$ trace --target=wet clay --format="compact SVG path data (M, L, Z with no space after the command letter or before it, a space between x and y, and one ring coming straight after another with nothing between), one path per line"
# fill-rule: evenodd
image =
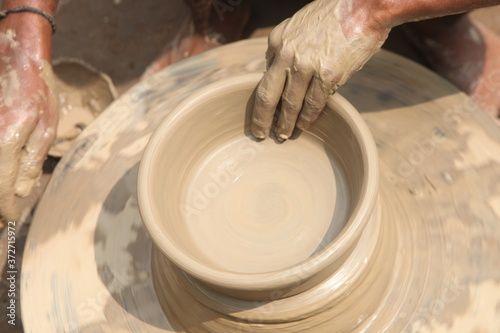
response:
M313 280L319 280L331 266L338 266L357 241L364 226L371 217L377 193L378 167L375 144L357 111L339 95L332 98L319 123L312 129L283 144L272 140L256 141L249 132L253 93L262 75L246 75L227 80L207 88L173 111L152 137L143 157L138 179L139 203L145 225L159 248L184 271L229 295L253 299L269 299L275 290L287 290L288 296L311 286ZM165 269L156 266L156 273L162 275ZM175 197L168 193L179 193Z
M174 110L152 137L142 158L138 181L139 207L146 227L155 243L152 261L153 282L160 302L175 328L181 331L219 332L252 331L328 332L333 327L343 332L356 326L359 319L352 313L362 313L366 316L378 316L392 274L397 272L395 251L397 244L392 221L381 220L382 215L373 210L378 193L378 163L374 141L357 111L338 94L330 98L318 121L307 131L301 133L284 143L268 140L254 142L248 130L254 90L262 75L248 75L238 77L207 87ZM169 193L182 193L180 201ZM176 207L184 207L184 213L176 214ZM401 281L397 281L401 290L408 287ZM215 320L192 320L196 318L219 318ZM360 296L370 301L361 302ZM219 185L218 191L209 191ZM262 302L256 309L255 302Z
M53 61L54 81L53 86L54 94L58 102L59 120L56 139L48 153L53 156L60 157L69 149L78 135L116 98L117 94L113 84L108 76L98 71L81 61L76 59L61 58Z
M243 73L262 72L265 67L263 55L267 47L266 38L227 45L181 62L139 84L122 96L86 129L61 161L38 206L27 242L23 261L21 302L24 330L39 332L77 331L86 332L201 332L222 327L229 332L260 330L298 332L307 329L317 332L373 332L434 332L461 331L496 332L500 330L498 252L500 233L498 229L500 188L499 178L500 132L483 111L464 94L436 75L405 59L383 51L377 54L339 91L362 115L375 139L380 161L380 184L375 219L368 221L355 248L347 253L341 269L335 270L293 296L282 298L286 290L277 292L272 300L256 301L226 296L180 270L157 249L143 226L138 209L136 187L138 167L150 135L178 104L208 84ZM164 276L153 283L153 267L164 266ZM174 329L186 323L186 313L191 313L189 327L184 330ZM279 329L289 320L289 329Z
M269 46L266 55L268 69L259 85L254 108L252 131L257 138L265 138L269 133L273 120L274 112L281 99L281 112L275 126L275 132L280 140L288 139L296 126L301 129L306 129L319 115L329 97L366 63L374 53L378 51L387 37L390 29L386 27L374 28L370 26L370 16L362 12L368 7L349 0L319 0L310 3L275 28L269 36ZM304 34L304 30L311 33Z

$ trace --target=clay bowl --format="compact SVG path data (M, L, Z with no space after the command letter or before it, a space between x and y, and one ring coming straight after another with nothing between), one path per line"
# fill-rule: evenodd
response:
M311 129L295 135L283 144L273 139L257 140L250 134L249 127L255 88L262 74L249 74L218 82L189 97L169 114L150 139L141 161L138 179L138 195L140 212L145 226L154 243L165 257L191 278L218 292L243 299L272 299L278 289L283 297L296 294L312 287L329 276L344 262L356 245L367 223L373 215L378 186L378 160L374 141L366 125L354 107L338 94L332 96L320 118Z
M54 73L53 92L57 99L59 114L59 119L56 139L49 152L50 155L56 157L62 157L71 147L73 143L82 131L102 113L106 107L112 103L117 96L117 92L111 79L105 74L97 70L80 59L70 58L60 58L53 61L52 65Z

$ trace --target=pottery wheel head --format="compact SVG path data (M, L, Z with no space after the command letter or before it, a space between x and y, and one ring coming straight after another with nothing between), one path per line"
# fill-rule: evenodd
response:
M148 231L159 249L179 267L195 277L215 286L260 290L295 283L309 278L334 262L354 245L372 212L376 197L378 182L378 165L375 146L370 134L358 113L345 99L338 95L331 98L317 125L307 132L297 133L288 141L281 143L271 138L261 141L254 140L249 130L254 90L260 78L261 74L251 74L219 82L206 88L176 108L160 126L151 139L141 162L138 185L140 210Z

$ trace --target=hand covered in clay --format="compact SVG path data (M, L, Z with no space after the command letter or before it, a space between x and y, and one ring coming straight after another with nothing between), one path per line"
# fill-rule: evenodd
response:
M281 108L275 131L279 140L289 139L296 125L300 129L305 129L318 117L325 105L328 98L356 72L360 69L381 46L387 37L390 28L380 26L376 19L371 17L369 5L370 1L352 0L316 0L297 12L294 16L278 25L272 32L269 38L269 45L266 56L268 69L257 88L252 120L252 133L259 138L264 138L269 135L276 108L281 98Z
M55 101L48 84L52 72L49 64L40 54L24 44L23 39L18 36L15 29L5 28L0 30L0 216L8 220L14 220L20 217L15 201L15 194L22 197L28 195L37 183L41 174L42 165L56 133L57 117Z

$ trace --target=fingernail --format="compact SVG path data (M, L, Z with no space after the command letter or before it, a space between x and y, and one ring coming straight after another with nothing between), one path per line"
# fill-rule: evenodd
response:
M265 134L262 130L254 130L253 133L254 136L259 139L265 139L266 135Z
M16 184L15 193L20 197L25 197L29 195L33 186L33 182L27 181L21 181Z
M38 183L38 179L34 179L24 178L26 179L21 179L16 182L15 189L15 193L20 197L26 197L31 194L33 187L36 187Z
M305 122L299 119L296 124L296 128L298 128L300 130L305 130L307 129L307 125L304 123Z
M284 141L288 139L290 137L284 134L280 134L278 137L278 138L280 141Z

